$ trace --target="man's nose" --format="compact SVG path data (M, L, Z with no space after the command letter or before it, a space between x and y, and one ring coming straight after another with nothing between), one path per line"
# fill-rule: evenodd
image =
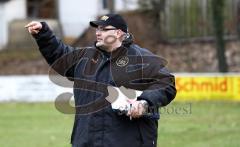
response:
M96 31L96 36L100 36L101 35L101 31Z

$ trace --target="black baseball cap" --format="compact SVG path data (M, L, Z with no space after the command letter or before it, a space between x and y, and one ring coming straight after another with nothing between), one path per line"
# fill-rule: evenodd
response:
M98 27L99 25L103 26L107 26L109 25L113 26L118 29L121 29L123 32L128 33L128 27L126 22L123 18L123 17L117 14L109 14L105 15L101 17L100 18L99 20L95 21L90 21L90 26L94 27Z

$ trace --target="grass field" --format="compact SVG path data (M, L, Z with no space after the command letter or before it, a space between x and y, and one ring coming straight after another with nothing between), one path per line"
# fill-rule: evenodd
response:
M226 102L195 102L193 103L174 103L168 106L167 109L161 110L162 115L159 124L159 131L158 146L161 147L240 147L240 103ZM0 103L0 147L70 147L70 137L73 121L73 115L65 115L58 112L52 103Z

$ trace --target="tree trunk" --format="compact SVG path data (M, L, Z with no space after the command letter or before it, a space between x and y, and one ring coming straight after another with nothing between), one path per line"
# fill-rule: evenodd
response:
M108 6L110 13L114 13L115 11L115 0L108 0Z
M238 1L237 6L237 31L239 39L240 39L240 1Z
M225 51L224 31L224 1L226 0L212 0L212 11L213 25L214 31L216 38L216 47L217 51L218 63L219 71L222 72L228 72L228 68L226 60Z

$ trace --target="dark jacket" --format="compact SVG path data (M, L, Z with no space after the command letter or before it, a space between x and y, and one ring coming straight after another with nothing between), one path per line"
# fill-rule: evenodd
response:
M54 35L46 23L42 22L43 27L39 33L34 36L41 52L51 67L60 74L75 82L74 83L74 97L76 108L75 118L71 140L73 147L156 147L157 142L158 120L159 113L158 112L159 107L169 104L174 98L176 93L174 76L169 73L165 67L166 62L162 59L154 55L149 51L138 46L132 43L131 37L125 40L121 47L111 53L108 53L94 46L79 49L68 46L64 44L58 39ZM118 87L122 86L133 89L142 90L143 92L138 98L139 100L143 99L147 101L150 108L155 108L148 111L154 117L143 117L131 120L126 115L121 115L112 110L109 102L105 99L108 95L107 86L113 86Z

